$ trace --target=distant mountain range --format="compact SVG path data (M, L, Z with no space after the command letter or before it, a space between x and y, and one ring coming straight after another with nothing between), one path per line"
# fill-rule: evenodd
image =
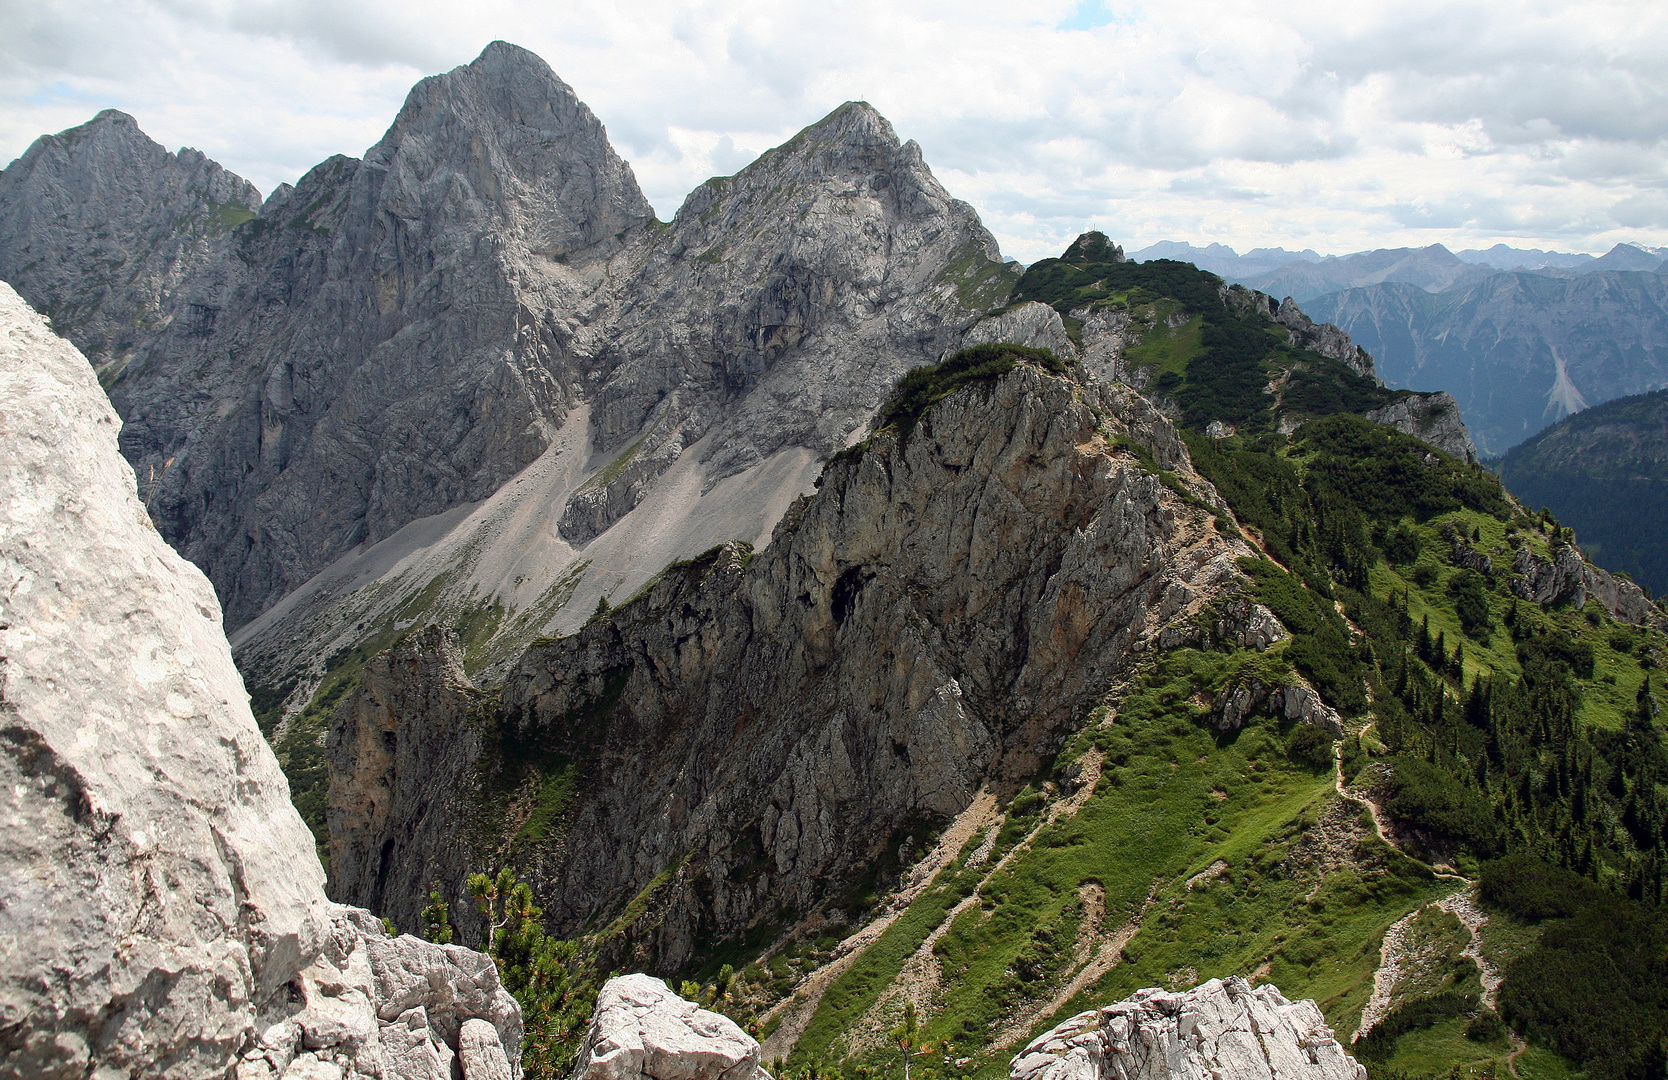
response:
M1606 271L1663 271L1668 262L1668 249L1631 244L1616 244L1605 256L1513 248L1499 243L1488 249L1469 249L1454 253L1440 243L1423 248L1379 249L1325 257L1311 250L1293 251L1281 248L1257 248L1241 256L1231 247L1215 243L1202 247L1183 242L1162 241L1130 254L1135 260L1170 259L1192 263L1228 280L1278 296L1291 296L1300 303L1329 293L1384 282L1403 282L1436 292L1483 278L1496 271L1531 271L1556 277Z
M1228 280L1279 297L1291 297L1316 319L1336 324L1373 355L1379 375L1392 387L1436 387L1454 394L1480 451L1495 456L1573 413L1608 400L1668 386L1668 250L1620 243L1602 257L1506 247L1453 252L1441 245L1371 251L1324 257L1308 250L1258 249L1243 256L1220 243L1202 247L1166 241L1135 252L1134 258L1187 260Z

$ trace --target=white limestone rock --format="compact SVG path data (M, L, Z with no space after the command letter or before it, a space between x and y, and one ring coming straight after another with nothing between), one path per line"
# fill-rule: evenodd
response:
M7 1064L36 1075L81 1075L95 1064L143 1070L164 1062L177 1076L217 1075L251 1030L253 1017L319 948L327 924L323 873L276 761L257 728L220 626L220 607L206 578L161 541L137 497L133 472L115 451L118 420L82 355L55 335L9 286L0 285L0 654L0 744L5 840L0 845L0 1028L26 1032Z
M596 1009L573 1074L573 1080L767 1080L770 1076L760 1067L761 1045L726 1016L705 1010L675 994L663 981L642 973L609 979L599 994Z
M1270 983L1253 988L1243 977L1213 979L1186 992L1172 993L1154 988L1142 990L1122 1002L1077 1015L1036 1039L1011 1060L1010 1080L1366 1080L1367 1071L1340 1046L1313 1000L1290 1002Z
M1048 349L1064 360L1075 359L1079 352L1067 336L1064 324L1058 312L1048 305L1032 301L979 321L966 332L960 344L961 348L990 343L1008 343Z
M5 285L0 284L0 669L0 1055L0 1076L332 1077L449 1076L452 1049L463 1044L481 1077L515 1079L522 1023L490 960L466 949L389 936L368 912L327 903L313 838L290 803L287 783L256 725L221 627L219 605L205 576L161 541L137 495L133 472L116 451L117 419L85 359Z

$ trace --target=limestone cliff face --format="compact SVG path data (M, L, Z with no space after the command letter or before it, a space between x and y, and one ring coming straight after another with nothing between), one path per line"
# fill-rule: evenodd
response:
M6 827L0 841L0 1076L69 1078L95 1075L218 1077L447 1075L465 1023L482 1020L493 1034L472 1075L510 1075L521 1033L519 1013L486 956L387 936L370 914L329 904L310 834L289 801L288 785L255 724L207 579L159 538L137 496L134 473L116 452L118 421L86 361L5 285L0 285L0 499L0 797ZM443 1073L418 1070L430 1059L447 1062Z
M481 698L463 672L457 634L431 626L399 642L393 649L370 659L352 707L344 709L330 734L329 755L336 776L327 813L333 844L332 890L338 895L363 896L369 909L383 912L391 899L390 880L408 889L416 883L447 881L455 889L468 873L479 871L462 827L468 818L475 785L472 765L483 753L482 727L469 721ZM473 924L470 912L459 912L463 924Z
M419 82L385 137L360 160L332 158L266 201L257 220L239 229L226 256L196 275L173 322L145 345L110 388L124 422L123 451L136 465L160 475L153 506L164 534L215 581L234 625L250 618L360 541L384 536L413 518L487 495L548 447L584 376L567 358L575 328L553 321L552 310L570 309L592 289L589 267L615 253L652 216L628 168L610 149L601 125L541 60L500 42L467 67Z
M1478 459L1477 450L1461 418L1459 405L1452 395L1446 392L1411 395L1382 408L1366 413L1368 419L1394 428L1423 440L1461 460L1475 463Z
M259 207L261 197L252 185L191 148L172 154L143 134L132 116L108 109L84 125L37 140L19 160L0 173L0 278L12 284L98 367L112 366L111 375L176 315L185 283L205 263L223 257L227 236Z
M1138 648L1241 581L1232 559L1245 549L1217 533L1204 502L1188 503L1108 439L1133 436L1205 500L1215 500L1165 419L1128 389L1087 387L1024 367L993 383L967 386L931 409L905 437L889 430L826 467L818 491L793 509L757 556L734 544L669 571L638 598L568 636L529 648L500 690L496 737L516 754L483 761L488 772L531 759L573 771L575 794L554 813L546 859L528 858L555 928L570 933L644 892L616 935L640 961L667 970L690 959L699 942L735 935L773 915L807 911L846 892L884 852L963 809L983 784L1029 776ZM356 903L370 894L369 856L400 832L423 827L428 780L401 774L385 826L360 817L357 832L332 833L333 896ZM381 758L374 742L341 736L332 765L332 804L364 800L364 761ZM396 922L415 918L431 881L396 865L379 894ZM364 691L338 715L338 732L354 730L379 708Z

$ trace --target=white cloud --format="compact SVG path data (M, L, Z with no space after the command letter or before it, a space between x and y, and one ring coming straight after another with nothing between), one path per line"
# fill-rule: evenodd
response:
M159 142L197 146L267 190L333 153L358 154L378 138L416 78L471 60L491 38L512 40L541 54L600 116L663 218L705 177L734 169L849 98L868 99L922 148L947 187L976 206L1008 252L1027 260L1052 253L1092 224L1134 247L1162 238L1338 251L1442 241L1456 248L1508 244L1602 251L1618 240L1668 244L1660 183L1668 160L1668 9L1657 3L1478 0L1353 4L1307 0L1277 6L1177 0L1159 4L1056 0L1018 5L985 0L784 4L779 0L574 0L562 5L424 0L0 0L0 161L18 155L36 135L80 123L107 105L129 110Z

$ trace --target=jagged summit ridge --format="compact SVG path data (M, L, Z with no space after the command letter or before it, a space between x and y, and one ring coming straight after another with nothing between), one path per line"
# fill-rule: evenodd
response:
M868 105L848 104L751 168L700 189L670 226L660 226L597 119L537 56L500 41L467 66L419 82L385 136L361 159L334 157L273 195L188 282L166 326L151 334L110 388L125 424L122 449L155 486L150 502L164 536L211 574L234 626L248 622L329 564L416 521L487 497L529 464L565 453L550 501L561 510L556 550L506 576L531 588L499 597L497 575L473 583L513 608L544 593L592 542L650 497L677 463L699 499L730 477L770 469L775 511L811 482L813 463L849 442L902 371L938 357L1005 282L993 239ZM690 514L680 493L653 528L675 559L710 545L711 513L697 535L664 520ZM586 579L573 602L588 605L625 582ZM574 421L584 429L578 444L557 438Z

